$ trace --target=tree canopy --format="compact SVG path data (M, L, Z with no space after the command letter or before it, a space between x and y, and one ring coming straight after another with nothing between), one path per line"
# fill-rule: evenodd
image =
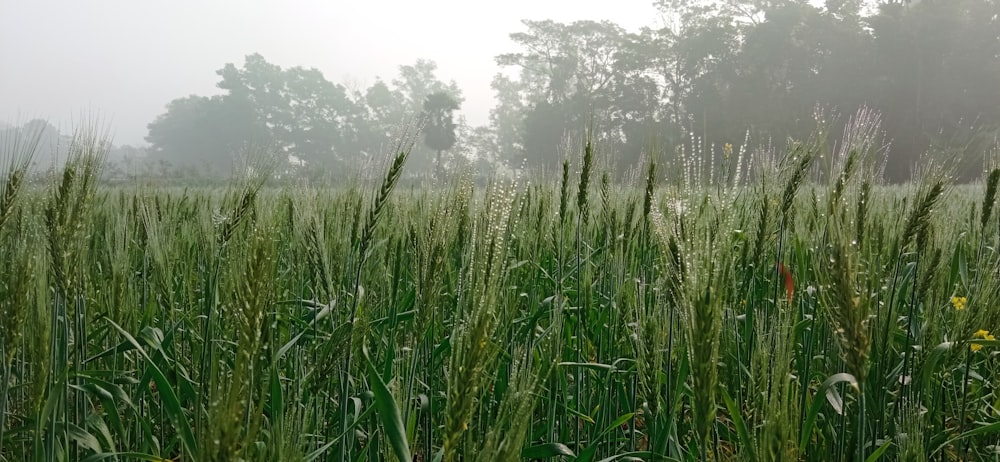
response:
M165 113L149 124L147 137L152 157L183 165L194 165L215 173L226 173L233 168L242 152L252 145L263 146L284 157L310 166L310 171L329 171L379 152L388 145L394 131L422 109L425 99L432 94L445 94L457 105L462 96L455 83L445 84L435 77L436 64L422 59L412 66L401 66L399 78L394 80L391 87L379 79L363 91L350 91L343 85L329 82L319 70L296 67L284 69L267 61L259 53L247 56L241 68L229 63L216 72L220 78L218 86L225 93L209 97L193 95L170 102Z
M410 166L425 171L470 160L535 167L559 165L566 141L589 136L608 150L615 168L626 170L652 149L667 153L696 142L710 157L726 143L772 144L807 137L822 122L834 134L847 120L829 114L852 114L864 106L880 112L891 149L887 173L892 180L906 180L918 156L933 150L965 155L967 177L979 167L978 160L1000 132L1000 2L989 0L826 0L821 6L809 0L656 0L665 20L663 27L629 31L608 21L524 20L522 30L510 34L515 49L494 57L503 70L491 83L497 100L486 126L470 128L457 112L464 101L458 85L437 79L435 62L423 59L402 67L389 82L377 78L368 88L354 90L329 81L316 69L278 67L256 54L247 56L241 68L229 63L218 71L221 96L188 96L169 103L167 111L148 126L152 155L175 162L200 162L217 171L230 168L240 148L248 143L267 143L278 152L317 167L337 167L377 153L390 145L397 128L423 113L432 116Z
M595 123L595 133L610 142L621 165L633 163L639 152L651 145L670 146L684 144L692 134L715 145L743 142L748 132L757 143L804 137L816 128L817 112L850 114L866 105L881 112L892 149L888 175L894 179L905 179L918 156L928 150L954 150L976 160L997 134L1000 118L1000 5L988 0L925 1L891 1L829 0L819 7L808 1L712 0L701 1L659 0L657 6L669 20L666 27L629 33L609 22L579 21L567 24L550 21L524 21L524 30L510 35L520 50L497 56L497 63L519 70L517 79L500 76L493 82L498 101L491 120L506 158L527 158L530 163L551 165L559 162L559 146L566 136L579 137Z
M435 169L436 174L440 175L442 166L441 154L445 151L451 149L457 141L456 128L453 118L453 112L459 109L459 104L447 93L442 91L430 94L425 99L423 105L423 112L427 120L423 130L424 138L424 144L430 149L436 152Z

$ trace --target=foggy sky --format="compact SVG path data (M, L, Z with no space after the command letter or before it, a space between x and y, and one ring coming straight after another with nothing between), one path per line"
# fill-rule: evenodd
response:
M520 19L550 19L567 22L580 19L611 20L630 30L661 22L651 0L513 0L491 1L449 0L271 1L168 1L107 0L73 1L0 0L0 122L22 123L36 117L45 118L66 132L78 121L98 114L114 135L115 144L145 144L146 125L163 112L168 101L191 94L205 95L218 94L216 71L229 61L241 67L245 55L256 52L283 68L298 66L318 68L329 81L365 89L378 75L388 83L396 76L398 66L423 58L438 62L438 78L446 82L454 78L464 93L465 103L460 113L473 125L485 124L494 99L489 84L498 69L493 59L496 54L516 51L507 34L523 30Z

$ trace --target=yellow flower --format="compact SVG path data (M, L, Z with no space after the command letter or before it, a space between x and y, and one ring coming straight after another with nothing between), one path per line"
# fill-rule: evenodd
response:
M725 159L730 159L728 158L732 155L733 149L733 147L731 143L726 143L724 146L724 151Z
M953 296L951 299L951 303L956 310L964 310L967 299L966 297L961 297Z
M974 339L995 340L995 337L988 332L990 331L980 329L973 334L972 337ZM971 351L975 352L980 350L983 345L979 344L970 344Z

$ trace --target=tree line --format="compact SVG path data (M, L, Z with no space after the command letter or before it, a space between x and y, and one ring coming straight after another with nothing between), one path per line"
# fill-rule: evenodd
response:
M983 153L995 145L1000 126L1000 3L993 0L828 0L818 6L807 0L656 0L663 25L629 32L611 21L523 21L523 29L510 35L517 48L495 58L504 69L491 82L497 101L486 126L473 127L451 114L462 106L462 92L454 82L445 83L436 76L436 64L425 59L399 68L399 75L388 83L378 80L366 89L352 89L326 80L318 70L298 67L283 69L256 54L247 57L241 68L229 63L218 71L221 96L193 96L172 100L166 112L148 126L151 156L179 163L200 162L220 171L229 168L243 144L266 143L301 164L332 169L384 151L396 130L410 118L423 113L429 122L413 161L427 172L471 162L485 169L501 164L552 168L562 160L564 143L590 135L604 147L613 167L622 172L651 150L700 149L701 155L722 156L725 144L773 145L809 136L819 128L835 134L847 115L867 106L881 113L890 155L886 173L890 179L905 180L918 159L927 152L965 156L965 174L981 170Z
M330 82L318 70L299 67L284 69L267 61L258 53L246 57L241 68L231 63L216 72L221 77L217 85L225 93L213 97L193 95L171 101L166 112L148 125L151 157L188 165L196 165L211 172L226 173L239 163L239 156L249 148L262 146L290 157L290 168L309 165L309 172L334 170L344 165L381 152L393 138L394 132L412 116L427 110L438 115L439 123L447 123L451 114L462 102L461 92L454 82L444 83L435 76L436 63L421 59L412 65L402 66L398 77L387 83L379 79L366 89L352 91L343 85ZM431 135L429 144L444 151L454 146Z

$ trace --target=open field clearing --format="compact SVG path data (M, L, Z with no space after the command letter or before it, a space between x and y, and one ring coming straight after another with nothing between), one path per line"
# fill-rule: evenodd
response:
M1000 451L999 343L993 338L1000 325L1000 215L995 206L1000 169L988 170L978 185L953 185L947 169L927 162L911 184L888 186L879 179L883 153L858 122L835 153L805 142L778 153L727 147L720 168L706 173L691 159L644 165L626 181L614 181L599 168L601 151L582 144L556 175L474 182L461 174L432 188L403 182L406 148L371 176L329 188L269 187L263 170L252 170L225 189L178 189L100 184L103 141L84 130L75 137L64 171L44 182L26 183L25 146L10 145L0 198L0 373L0 460L525 460L996 460Z

